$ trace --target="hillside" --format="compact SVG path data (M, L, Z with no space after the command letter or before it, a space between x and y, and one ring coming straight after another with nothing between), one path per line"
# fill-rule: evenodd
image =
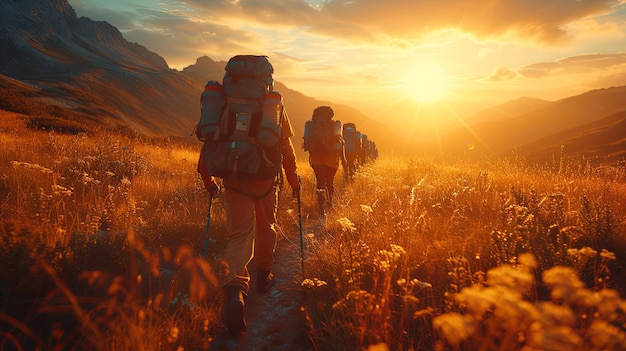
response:
M599 160L602 162L624 160L626 157L626 110L601 119L595 122L561 132L525 145L519 150L521 154L526 155L531 159L540 162L544 162L552 160L554 156L558 156L562 154L566 157L583 157L588 160Z
M518 114L510 118L476 123L465 128L460 128L442 138L441 147L444 151L457 152L466 152L469 145L472 152L479 154L499 155L539 140L549 140L551 136L560 133L598 121L610 115L626 110L626 86L621 86L591 91L547 104L543 107L527 113ZM533 144L537 147L541 147L541 144ZM612 140L606 140L608 144Z
M38 104L47 103L55 106L55 113L45 116L48 125L84 122L84 129L127 127L138 133L147 135L184 137L189 135L195 124L198 88L186 76L170 70L163 58L139 45L127 42L116 28L105 22L92 21L88 18L77 18L74 11L65 0L38 1L28 0L19 2L7 1L0 3L0 11L2 18L0 36L0 74L28 84L32 89L24 89L23 85L9 83L11 79L4 79L5 93ZM8 107L6 102L4 108L14 110L20 106Z
M517 99L516 99L478 112L469 117L466 121L468 124L472 125L483 122L497 121L501 121L538 110L548 106L552 103L545 100L526 97L522 97Z

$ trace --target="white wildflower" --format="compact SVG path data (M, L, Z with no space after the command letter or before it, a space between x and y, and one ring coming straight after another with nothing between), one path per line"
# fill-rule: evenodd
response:
M341 217L343 218L340 218L336 221L339 223L343 230L349 231L351 232L356 230L356 226L347 218L345 217Z

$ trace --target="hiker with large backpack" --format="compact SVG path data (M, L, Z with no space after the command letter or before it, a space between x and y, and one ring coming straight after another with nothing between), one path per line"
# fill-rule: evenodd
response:
M369 160L368 155L368 150L369 140L367 134L362 133L361 136L361 141L362 147L360 151L359 157L360 163L361 165L365 165L368 161Z
M361 136L356 127L355 123L345 123L343 126L343 136L345 144L345 147L344 147L347 165L347 175L349 180L352 180L356 172L358 157L360 153L362 148L361 141Z
M226 325L231 333L237 335L244 333L246 329L244 310L251 279L248 266L254 256L256 260L256 293L266 293L273 284L272 268L277 240L276 223L279 184L282 179L282 169L295 197L299 196L300 180L297 172L295 151L291 141L293 131L280 94L273 90L273 68L266 56L238 55L228 61L222 83L209 80L202 94L201 118L196 133L204 143L199 162L198 169L207 190L212 196L219 187L215 178L221 178L224 186L223 198L227 216L226 232L227 242L223 259L227 269L222 283L226 297Z
M334 194L334 178L339 166L339 160L342 164L345 171L346 167L346 161L342 131L342 125L341 121L333 119L335 113L330 106L318 106L313 112L312 119L305 123L303 149L310 153L309 162L313 169L316 179L316 190L319 212L322 217L325 217L327 207L331 205Z

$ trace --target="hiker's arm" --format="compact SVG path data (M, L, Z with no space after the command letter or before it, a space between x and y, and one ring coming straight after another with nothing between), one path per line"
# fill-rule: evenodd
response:
M282 164L288 183L295 192L300 192L300 184L298 179L297 168L296 154L290 137L293 136L293 130L287 114L286 109L283 108L283 112L281 124L281 132L282 136L281 141L282 155L283 157Z
M340 152L339 150L341 162L344 169L347 167L347 160L345 152L345 142L342 141L342 146Z

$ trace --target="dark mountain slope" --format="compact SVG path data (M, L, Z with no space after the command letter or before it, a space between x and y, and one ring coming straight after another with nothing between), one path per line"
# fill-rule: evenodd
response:
M188 137L197 121L198 109L197 96L201 88L192 80L178 72L170 70L163 58L139 45L127 42L116 28L105 22L99 22L86 18L78 18L66 0L26 0L22 1L4 1L0 3L0 73L26 83L36 88L37 94L47 94L57 107L66 109L65 113L58 112L53 117L61 121L81 115L86 126L106 127L128 126L142 134ZM32 95L15 87L10 91L27 97Z
M65 72L94 67L113 69L126 66L138 67L155 70L168 70L168 66L163 58L140 45L126 41L118 30L106 22L93 21L86 17L78 18L66 0L8 0L0 2L0 48L0 73L22 79L36 79L41 77L64 78Z

